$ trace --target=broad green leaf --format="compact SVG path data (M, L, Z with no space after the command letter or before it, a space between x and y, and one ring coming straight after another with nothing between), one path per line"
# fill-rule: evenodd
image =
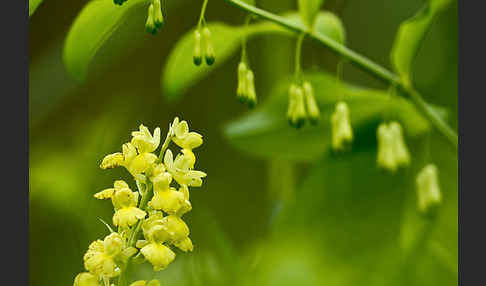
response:
M64 62L67 69L73 77L79 80L84 80L86 76L89 64L99 49L112 35L129 15L134 12L145 7L151 0L132 0L128 1L121 6L115 5L112 0L95 0L88 3L79 14L71 27L66 40L64 50Z
M319 10L322 5L324 1L325 0L298 0L299 13L303 21L307 27L312 28L314 24L316 17L319 12Z
M407 137L415 137L429 130L429 124L418 112L410 102L402 97L390 96L388 92L380 90L360 88L346 84L339 85L334 77L326 73L319 72L307 74L303 77L312 84L321 113L320 123L316 126L311 126L307 124L302 128L297 130L289 126L286 116L288 100L288 90L290 83L290 79L285 79L276 85L269 98L254 110L231 122L225 126L224 133L232 145L239 149L256 156L268 158L277 158L295 160L315 160L329 149L331 132L330 127L330 117L337 101L344 100L349 104L351 121L355 135L355 148L375 144L376 132L376 126L384 120L396 119L403 124Z
M29 0L29 19L31 16L36 10L43 1L44 0Z
M242 37L246 33L249 39L260 34L271 33L275 33L284 35L295 36L295 33L274 24L266 22L261 22L250 25L246 28L242 26L231 26L221 23L209 23L208 27L211 31L216 61L212 66L208 66L203 63L201 66L195 66L192 61L194 42L193 34L194 30L187 32L176 44L169 56L163 71L161 78L161 88L164 96L170 99L176 99L182 96L185 91L226 61L233 54L240 48ZM345 33L342 25L337 17L329 12L322 12L318 15L315 33L321 33L326 35L341 43L344 41ZM304 27L304 24L296 12L289 12L284 15L295 24Z
M430 139L432 144L431 158L426 158L426 145L418 141L410 145L414 159L410 168L395 175L385 173L376 168L376 151L370 149L339 156L327 154L318 161L303 178L294 195L294 199L280 215L271 234L261 246L260 261L255 267L256 271L247 277L249 285L325 285L332 286L373 285L415 286L422 285L457 285L457 240L457 156L440 136L434 136ZM429 159L437 164L440 170L441 187L444 200L436 220L429 224L430 229L420 229L425 222L424 217L417 217L415 179L417 173ZM414 242L423 235L423 240L412 248L413 252L401 243L404 235L412 237ZM417 231L410 233L404 233L404 225ZM416 221L409 221L410 214L416 215Z
M405 84L410 85L413 62L416 55L427 32L435 16L452 2L452 0L430 0L415 16L402 23L398 29L391 53L391 61L394 68L399 74Z

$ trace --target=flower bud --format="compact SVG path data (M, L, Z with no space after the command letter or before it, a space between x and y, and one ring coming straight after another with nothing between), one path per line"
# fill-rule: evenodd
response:
M98 278L94 275L90 273L86 272L82 272L84 273L79 273L75 278L73 286L99 286Z
M154 0L154 22L156 29L158 29L162 27L163 23L163 17L160 0Z
M145 286L147 285L145 280L139 280L137 281L136 281L130 284L129 286Z
M237 97L239 101L243 103L246 102L247 98L247 83L246 79L247 71L248 70L247 66L244 62L240 62L238 66L238 80L237 93Z
M389 129L392 134L393 140L393 147L397 166L406 166L410 165L410 157L409 152L405 143L404 139L401 125L398 122L394 121L389 124Z
M289 90L288 95L289 93L288 99L289 97L288 102L287 119L290 125L293 126L293 116L296 105L297 97L296 99L297 89L297 85L293 84L291 84Z
M395 157L393 145L393 136L389 130L389 126L385 123L381 123L377 130L378 151L377 156L377 162L378 166L382 167L382 168L390 170L392 172L396 171L397 167Z
M345 102L337 102L334 113L331 115L332 139L332 146L333 150L338 151L344 151L350 148L351 144L353 140L353 134L349 114L349 108Z
M306 112L305 107L304 95L303 90L301 87L297 87L294 92L295 92L295 106L293 110L292 119L292 126L296 128L301 128L304 124L307 116Z
M246 75L247 87L247 97L248 101L247 102L249 107L252 108L254 107L257 101L255 88L254 81L254 73L250 70L248 70Z
M439 184L438 175L438 171L437 167L433 164L429 164L423 168L421 172L417 176L416 180L418 203L418 208L422 213L427 214L431 214L440 205L441 201L441 194Z
M206 27L204 27L203 30L203 34L205 45L205 56L206 64L208 65L212 65L214 62L215 61L214 52L213 46L211 40L211 34L210 30Z
M202 62L202 52L201 33L200 34L199 30L195 30L194 33L194 46L193 57L193 61L196 66L199 66Z
M154 9L154 5L152 4L150 4L148 10L148 14L145 27L146 27L146 30L148 33L155 34L156 30L155 21Z
M318 123L320 116L320 111L315 99L313 89L310 83L308 82L304 82L302 87L303 89L305 100L306 108L308 116L308 118L311 124L315 125Z

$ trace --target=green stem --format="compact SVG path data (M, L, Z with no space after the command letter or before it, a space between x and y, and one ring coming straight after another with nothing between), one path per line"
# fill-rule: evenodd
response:
M163 161L163 157L165 152L169 145L174 135L173 136L173 132L174 131L170 130L169 131L164 142L162 146L159 154L159 158L157 159L157 163L159 163ZM172 129L172 127L170 128Z
M322 44L334 52L358 67L370 73L380 80L386 83L395 85L400 87L408 93L412 101L422 113L437 129L441 133L457 148L457 133L432 109L428 105L423 99L419 93L412 88L405 85L401 80L399 76L393 73L369 59L361 55L323 34L316 34L307 28L304 28L300 25L294 23L288 19L250 5L240 0L224 0L228 3L242 10L277 24L299 34L303 33L307 35L312 39Z
M201 24L204 20L205 11L208 3L208 0L204 0L202 8L200 13L200 17L198 23L198 28L202 27L201 26Z
M247 45L247 29L252 17L252 15L248 15L245 20L244 26L245 28L245 32L242 38L242 50L241 61L246 63L248 64L246 49Z
M303 40L305 36L305 33L301 33L298 37L296 45L295 56L295 76L298 81L300 81L301 77L301 52Z
M148 202L152 197L153 194L152 189L152 184L149 182L146 187L141 200L139 207L140 209L145 210ZM118 279L118 286L124 286L128 283L126 283L126 278L129 266L131 261L131 256L123 266L122 266L120 275ZM131 233L128 242L128 246L126 247L133 247L135 244L137 235L140 230L142 223L143 220L138 220L136 225L135 226L135 227Z

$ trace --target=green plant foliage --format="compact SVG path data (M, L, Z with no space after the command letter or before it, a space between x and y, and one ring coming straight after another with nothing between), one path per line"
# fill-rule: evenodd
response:
M44 0L29 0L29 18L30 18L32 14L33 14L43 1Z
M396 175L388 175L375 167L376 152L371 149L339 156L329 153L322 157L303 180L294 194L294 199L280 215L270 239L261 246L260 261L255 267L255 272L247 276L249 285L323 285L335 286L360 285L457 285L457 234L457 226L449 223L457 218L457 166L456 155L441 138L433 137L432 161L437 162L441 171L440 178L444 201L436 220L429 221L418 215L414 177L427 160L425 155L427 147L420 140L411 145L416 159L410 168ZM410 237L421 238L406 242L413 246L405 243Z
M374 139L377 124L383 120L390 119L395 119L401 122L408 136L415 137L429 130L430 126L409 101L401 97L391 97L388 92L379 90L361 88L345 84L339 85L334 77L326 73L317 72L304 75L305 79L310 81L314 89L317 102L321 111L320 123L315 127L306 125L300 131L290 127L285 117L288 98L287 94L291 79L285 79L276 85L268 100L262 104L255 110L227 124L224 130L226 136L232 145L248 153L261 157L281 158L295 160L314 160L330 148L330 116L337 102L343 100L348 103L350 110L351 123L356 135L355 143L359 144L361 136L370 136ZM372 140L372 144L376 143Z
M64 62L67 69L73 77L81 81L85 79L88 70L88 66L99 49L112 35L130 14L139 10L149 3L151 0L134 0L128 1L122 6L115 5L112 0L95 0L88 3L79 14L71 27L65 42L64 53Z
M394 68L402 78L405 84L410 85L411 83L411 73L414 59L427 32L435 16L450 4L453 0L430 0L415 16L402 23L398 29L391 53L391 61Z
M325 0L298 0L299 13L303 21L307 27L312 28L320 8Z
M215 51L216 61L212 66L195 66L192 61L192 56L194 45L193 30L189 31L180 39L172 50L167 60L161 79L161 87L164 96L170 99L177 99L181 97L187 89L197 83L197 82L223 63L233 54L237 51L240 45L242 37L246 34L248 38L258 35L271 33L275 33L294 36L294 34L283 28L272 23L265 22L250 25L246 28L242 26L231 26L221 23L209 23L208 26L211 31L213 43ZM315 33L321 33L343 44L345 37L344 27L338 17L329 12L321 12L317 17L317 21L315 29ZM298 25L303 25L302 21L295 12L285 13L285 17L289 19Z

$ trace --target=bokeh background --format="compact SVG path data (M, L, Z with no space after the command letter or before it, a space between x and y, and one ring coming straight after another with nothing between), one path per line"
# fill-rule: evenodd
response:
M179 102L168 102L160 92L160 77L166 58L180 37L197 23L202 1L166 1L166 24L155 37L144 32L145 10L128 19L95 57L85 82L78 82L67 73L62 60L63 44L70 26L87 1L46 0L30 19L29 48L30 120L29 216L30 246L29 273L31 286L71 285L75 275L82 270L82 257L90 242L105 235L107 230L97 218L111 221L112 209L110 202L97 201L92 194L109 186L117 179L129 179L124 169L100 170L99 164L104 155L117 151L141 122L152 129L159 125L164 132L173 117L178 116L188 121L191 128L204 135L205 143L197 150L198 168L209 174L202 187L191 192L193 211L186 215L196 249L192 254L181 254L167 270L154 274L147 264L134 273L132 277L159 278L163 285L456 285L457 280L457 151L434 131L425 138L410 139L408 143L414 160L411 168L394 176L382 173L375 167L376 147L356 143L354 152L341 156L325 154L309 162L291 162L276 158L263 158L234 147L224 135L224 125L249 113L235 98L237 54L187 91ZM423 5L421 0L326 0L323 8L341 17L346 29L348 46L390 69L389 54L399 24L414 14ZM457 129L457 1L436 19L419 52L415 69L414 83L428 101L446 108L450 125ZM249 56L256 75L259 100L263 103L277 80L293 72L294 39L275 35L255 38L249 42ZM435 162L439 167L444 202L436 222L427 224L415 214L414 176L426 162ZM306 41L303 65L305 70L317 66L333 73L338 59L323 47ZM243 21L244 13L222 1L209 1L206 18L239 26ZM384 90L387 86L352 66L345 65L344 80L355 84ZM296 0L258 0L258 6L278 13L296 9ZM289 152L300 152L290 146L285 146Z

